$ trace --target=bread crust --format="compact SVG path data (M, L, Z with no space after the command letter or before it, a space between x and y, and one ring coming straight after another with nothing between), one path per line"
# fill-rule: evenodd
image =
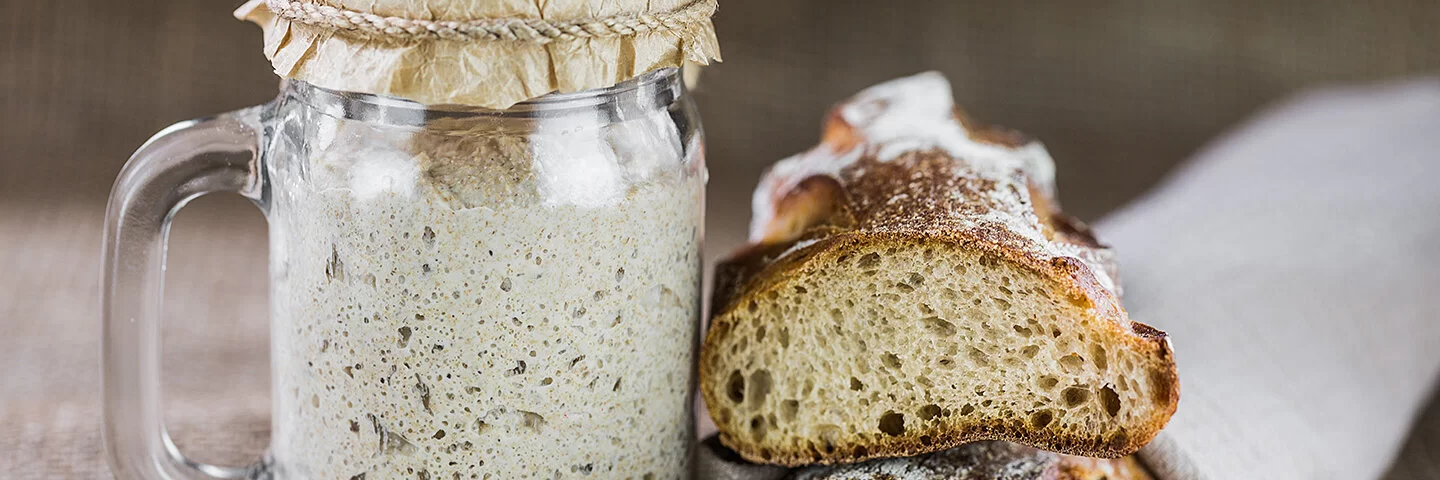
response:
M941 146L909 149L886 159L884 145L877 144L848 108L874 101L863 93L831 110L821 145L768 171L756 200L757 223L751 226L753 243L717 265L710 327L702 348L700 367L702 394L709 405L719 404L712 370L718 342L733 328L734 312L752 299L788 293L787 286L805 275L820 275L840 258L866 248L936 246L978 253L983 258L1034 274L1051 287L1050 294L1083 311L1092 324L1104 324L1114 339L1166 366L1147 380L1161 390L1155 415L1142 425L1109 439L1063 438L1016 423L968 426L962 429L922 428L868 441L852 439L858 447L830 453L762 449L725 430L726 423L717 418L721 441L750 461L788 465L845 462L928 453L980 440L1006 440L1069 454L1116 458L1134 453L1157 434L1178 406L1179 383L1169 339L1161 330L1130 320L1121 306L1113 253L1097 241L1086 226L1060 212L1049 180L1033 158L1010 162L961 157ZM977 123L955 108L949 117L974 143L1049 160L1042 147L1022 134ZM878 115L885 115L886 103L904 100L881 96Z

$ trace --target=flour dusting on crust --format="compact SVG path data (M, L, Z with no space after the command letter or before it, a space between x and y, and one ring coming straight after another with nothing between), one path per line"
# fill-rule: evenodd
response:
M956 110L949 82L938 72L927 72L871 86L836 106L827 119L821 145L778 162L765 173L751 200L753 212L749 236L752 244L794 239L782 237L794 222L781 204L807 177L826 176L838 180L842 186L868 188L873 195L852 195L851 200L870 211L857 217L880 219L854 227L874 231L905 231L921 227L974 233L1042 259L1069 257L1088 267L1101 287L1118 293L1118 282L1106 260L1112 257L1097 245L1071 243L1048 228L1049 219L1037 217L1034 194L1049 206L1055 206L1054 163L1042 143L970 120ZM882 199L885 205L865 205ZM937 154L944 165L934 165ZM922 162L929 168L916 168Z

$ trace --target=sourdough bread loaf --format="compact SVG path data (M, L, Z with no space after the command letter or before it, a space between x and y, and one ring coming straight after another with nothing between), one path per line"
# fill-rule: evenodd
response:
M1061 214L1054 196L1053 165L1043 146L1019 133L974 122L955 109L946 80L930 72L877 85L838 105L828 116L821 145L771 167L755 192L751 244L718 266L711 324L701 352L701 390L724 443L750 461L796 466L926 454L981 440L1005 440L1068 454L1115 458L1133 453L1155 436L1177 407L1179 382L1166 334L1128 318L1120 303L1113 256L1082 224Z

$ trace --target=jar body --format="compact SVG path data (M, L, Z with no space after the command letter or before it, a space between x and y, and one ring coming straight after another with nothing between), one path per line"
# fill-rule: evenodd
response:
M330 92L292 82L273 107L264 160L271 232L273 409L272 474L279 479L384 478L683 478L693 437L692 389L699 324L704 168L698 123L675 70L658 72L601 92L564 95L502 111L433 110Z

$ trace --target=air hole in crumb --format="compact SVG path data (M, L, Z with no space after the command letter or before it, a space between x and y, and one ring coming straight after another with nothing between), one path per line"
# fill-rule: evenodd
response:
M942 413L942 409L937 405L931 403L920 408L917 415L923 420L929 421L940 415Z
M1116 391L1111 386L1107 385L1100 390L1099 395L1100 400L1106 411L1112 417L1117 416L1121 406L1119 397Z
M1036 345L1028 345L1024 347L1023 346L1020 353L1027 359L1031 359L1035 358L1038 354L1040 348Z
M754 372L750 375L749 382L750 387L748 403L753 407L761 405L772 388L772 380L770 371L762 369Z
M788 328L783 327L779 329L777 337L779 342L783 348L787 348L790 344L790 338Z
M893 436L898 436L904 434L905 430L904 422L904 418L902 414L891 411L888 411L880 417L878 427L881 432Z
M859 391L864 389L863 383L857 378L852 376L850 379L850 389L854 391Z
M796 285L794 288L795 293L800 294L807 294L809 290L802 286Z
M891 369L898 370L901 368L902 364L899 358L894 354L886 351L881 358L884 365Z
M925 279L920 273L912 272L907 275L906 282L910 285L914 287L918 287L922 285Z
M761 416L758 415L751 418L749 422L749 427L754 441L758 442L765 437L767 425Z
M412 335L412 331L411 327L407 326L403 326L398 329L401 336L400 342L399 343L401 348L404 348L407 344Z
M921 318L921 322L925 328L933 334L944 337L952 336L956 333L956 329L953 324L945 320L935 316Z
M1028 337L1034 334L1029 328L1022 326L1018 325L1014 325L1013 328L1016 332L1023 336Z
M797 400L784 400L781 405L780 417L787 423L793 421L798 411L799 404Z
M988 366L990 362L988 355L984 352L972 346L967 353L968 357L978 366Z
M766 327L762 325L757 327L755 333L755 339L756 343L760 343L764 341L767 331Z
M836 448L834 444L838 443L843 432L838 426L826 424L818 427L819 437L822 443L821 449L828 454L834 453Z
M1069 372L1078 372L1084 367L1084 359L1076 353L1070 353L1060 358L1059 363Z
M1053 413L1048 410L1041 410L1031 415L1030 422L1033 427L1039 429L1046 427L1053 421Z
M715 420L720 424L724 424L729 423L732 416L733 415L730 409L725 407L722 407L714 411L718 413Z
M1062 398L1064 405L1068 408L1074 408L1088 401L1091 392L1085 388L1076 386L1072 386L1062 390Z
M505 292L509 292L512 287L512 283L511 279L507 277L503 279L500 285L500 289Z
M536 413L527 411L520 410L519 412L522 416L521 421L521 426L538 432L543 426L545 422L544 417Z
M1037 384L1042 388L1046 389L1050 389L1058 385L1059 381L1057 378L1050 376L1042 376L1037 380Z
M880 256L876 253L872 252L861 257L857 262L857 267L866 270L878 268L880 261Z
M1090 346L1091 359L1097 368L1103 371L1107 369L1107 364L1106 351L1101 345L1092 343Z
M959 414L963 416L968 415L974 411L975 407L969 404L965 404L967 405L963 405L959 412Z

